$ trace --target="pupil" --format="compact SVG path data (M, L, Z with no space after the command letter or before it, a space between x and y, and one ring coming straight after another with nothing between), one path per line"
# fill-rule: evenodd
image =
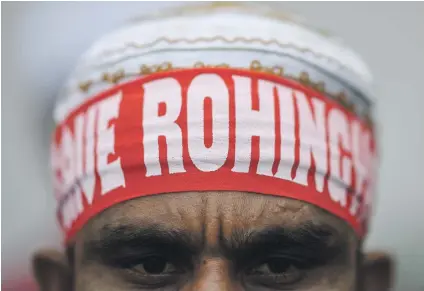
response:
M145 261L143 264L144 269L147 273L154 274L159 274L163 272L165 270L166 264L167 263L165 259L157 257L153 257L145 260Z
M268 266L269 270L273 273L282 273L288 270L290 266L290 264L289 264L283 260L272 260L268 262Z

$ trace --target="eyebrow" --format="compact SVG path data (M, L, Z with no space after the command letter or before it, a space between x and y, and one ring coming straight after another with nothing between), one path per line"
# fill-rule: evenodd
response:
M278 252L283 253L285 257L291 257L298 260L303 260L310 262L320 263L334 259L338 255L347 254L349 242L348 244L347 234L343 233L328 225L316 225L311 222L307 222L294 228L290 228L281 226L273 226L260 229L244 230L237 229L233 231L230 237L226 237L221 234L220 239L223 251L226 255L235 259L235 261L242 261L251 260L253 255L257 257L265 256L274 252Z
M183 254L193 255L201 250L201 239L199 236L181 229L174 228L170 229L158 224L150 224L146 226L142 226L134 224L122 224L124 225L113 226L107 225L101 228L99 232L99 238L85 242L84 245L83 257L87 259L107 259L113 257L118 257L122 255L129 256L133 254L136 255L144 248L167 250Z

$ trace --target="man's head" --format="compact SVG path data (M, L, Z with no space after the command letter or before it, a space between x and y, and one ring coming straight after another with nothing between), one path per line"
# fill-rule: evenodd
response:
M54 177L59 222L65 234L65 255L50 251L38 253L34 259L35 274L43 289L50 291L63 290L87 291L94 290L270 290L367 290L360 282L371 285L383 281L367 279L378 266L380 279L389 277L388 262L380 259L378 264L365 258L362 252L362 242L366 234L371 207L377 154L372 126L370 122L371 106L365 85L368 75L364 73L361 61L331 41L306 29L272 19L233 12L165 19L132 26L105 38L84 57L55 111L57 126L52 145ZM166 31L168 36L155 38L151 30ZM282 39L268 38L275 34ZM208 35L213 30L219 35Z

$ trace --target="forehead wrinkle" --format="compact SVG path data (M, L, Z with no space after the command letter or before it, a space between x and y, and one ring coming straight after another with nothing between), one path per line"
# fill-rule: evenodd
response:
M282 197L252 193L244 193L244 196L235 195L233 198L234 200L229 211L222 213L225 218L224 220L229 222L226 228L233 225L257 225L278 224L282 223L286 226L292 226L294 227L314 218L311 208L312 206L302 201L298 201Z
M282 227L294 229L299 228L307 224L319 227L331 227L334 231L335 235L329 239L346 238L350 240L358 240L352 228L344 221L322 209L302 201L297 201L292 199L280 197L264 195L257 195L262 198L264 202L257 204L256 212L248 214L245 208L243 216L236 220L230 220L230 223L223 225L223 237L230 237L234 230L239 231L236 229L260 229L266 227Z
M334 226L337 229L342 229L347 230L351 228L346 222L325 210L318 207L312 204L302 201L289 198L279 199L278 196L274 203L269 203L271 206L271 212L277 213L277 216L281 216L281 218L286 220L287 226L295 227L300 224L304 222L312 223L318 225L325 225L325 224Z
M327 224L332 225L341 232L347 232L351 228L347 224L331 214L315 206L302 201L282 197L252 193L240 192L216 191L212 192L193 192L164 194L138 198L124 202L107 209L88 222L81 231L84 235L78 235L76 239L92 238L96 236L100 228L105 225L135 224L155 223L170 227L175 227L201 233L203 239L209 238L211 242L216 240L219 236L229 237L234 229L259 228L271 226L298 227L307 221L316 224Z

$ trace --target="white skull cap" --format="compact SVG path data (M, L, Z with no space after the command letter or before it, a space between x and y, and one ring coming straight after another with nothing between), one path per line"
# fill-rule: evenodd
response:
M169 66L181 68L194 66L200 63L217 65L225 64L231 67L248 67L255 59L265 66L272 67L278 65L283 67L284 71L297 75L301 70L300 62L314 68L365 96L367 106L373 102L372 76L369 69L360 56L337 39L321 31L305 25L298 19L275 11L271 6L252 4L236 4L220 2L216 3L190 5L151 15L142 19L133 21L100 39L83 55L60 94L54 113L55 122L60 122L77 106L91 96L113 86L113 78L107 82L107 74L114 75L119 82L128 81L142 75L141 67L149 68L163 66Z

